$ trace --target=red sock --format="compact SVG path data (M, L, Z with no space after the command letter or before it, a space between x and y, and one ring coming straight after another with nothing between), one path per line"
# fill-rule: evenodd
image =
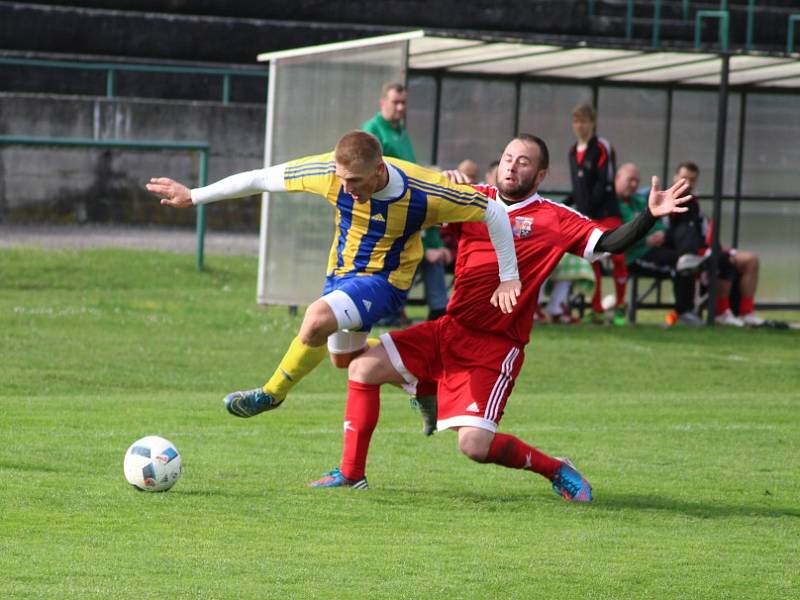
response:
M370 441L378 420L380 405L380 386L352 381L348 381L348 396L345 409L344 424L344 435L342 457L340 469L344 476L352 480L360 480L364 475Z
M514 469L526 469L540 474L549 479L553 477L561 465L560 461L543 453L535 448L526 444L517 438L506 434L496 433L485 461Z
M592 300L592 310L595 312L603 312L601 293L602 295L602 271L599 262L593 262L592 265L595 275L595 285Z
M754 298L750 297L741 297L740 301L739 310L739 315L742 316L752 313L754 310Z
M718 298L716 302L716 307L715 314L720 315L730 309L730 302L728 297L723 298Z
M625 302L626 287L628 276L628 272L625 264L624 255L618 255L612 255L613 265L613 276L615 285L616 301L616 306L623 306Z
M422 380L417 382L416 389L416 396L433 396L437 395L437 388L438 386L436 381L424 381Z

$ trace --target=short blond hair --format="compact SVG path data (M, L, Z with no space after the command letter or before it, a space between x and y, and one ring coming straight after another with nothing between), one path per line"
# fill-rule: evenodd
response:
M336 145L334 152L334 156L336 163L346 166L350 166L356 164L373 166L382 161L383 151L380 141L374 136L366 132L358 130L354 130L349 132L340 138Z
M594 108L589 104L585 103L581 103L574 108L572 112L572 118L580 120L587 120L593 123L596 123L596 112Z

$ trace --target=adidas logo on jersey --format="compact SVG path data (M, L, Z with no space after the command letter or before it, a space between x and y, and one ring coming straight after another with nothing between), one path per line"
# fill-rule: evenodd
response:
M371 216L371 220L379 222L385 222L385 219L382 214L378 213L375 214Z

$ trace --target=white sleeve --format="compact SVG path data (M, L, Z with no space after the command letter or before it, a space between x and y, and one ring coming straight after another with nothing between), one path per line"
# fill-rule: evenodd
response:
M225 199L238 198L265 192L275 192L286 191L284 180L285 163L271 167L239 173L225 178L202 188L196 188L191 190L192 203L196 205L205 204Z
M507 212L494 200L489 200L483 219L487 226L488 231L498 259L500 280L507 281L519 279L513 234Z

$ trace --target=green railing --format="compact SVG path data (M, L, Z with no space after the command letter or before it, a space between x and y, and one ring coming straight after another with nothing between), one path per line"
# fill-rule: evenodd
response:
M68 147L84 147L107 148L142 150L174 150L195 151L200 153L200 159L198 179L200 188L208 184L208 160L211 146L206 142L156 141L150 140L99 140L84 138L65 138L0 135L0 144L15 145ZM204 242L206 225L205 210L204 204L197 208L197 219L196 223L197 237L197 243L196 262L198 271L204 269Z
M721 49L727 53L729 46L729 14L727 10L701 10L696 13L695 20L695 34L694 43L695 49L699 49L701 45L701 25L704 18L715 18L719 20L719 41Z
M52 60L6 57L0 57L0 65L9 65L61 69L106 71L106 97L115 97L116 77L117 72L129 72L211 75L222 77L222 101L225 105L230 103L231 84L231 77L254 77L268 79L268 73L264 71L226 68L177 66L169 65L158 65L84 62L65 60Z
M721 18L721 12L728 12L728 0L720 0L719 9L715 11L706 10L696 12L695 38L695 46L697 46L699 23L704 18L720 18L720 43L726 51L729 45L729 15ZM660 33L662 17L662 0L654 0L653 8L651 45L657 49L661 43ZM746 22L746 33L745 48L748 52L752 50L753 42L756 0L748 0ZM627 0L626 5L625 30L625 38L630 41L633 37L633 25L635 0ZM794 26L800 19L800 15L790 15L789 35L787 39L787 52L792 52L794 47ZM688 21L690 17L690 0L682 0L681 12L684 21ZM587 0L587 16L595 16L595 0ZM727 21L728 25L723 25L722 21ZM697 15L701 15L698 19Z

